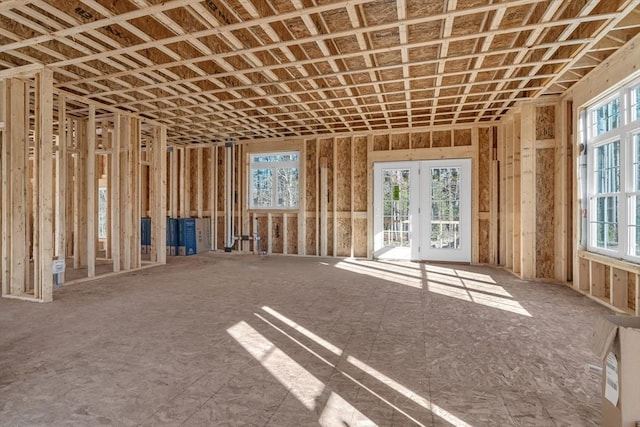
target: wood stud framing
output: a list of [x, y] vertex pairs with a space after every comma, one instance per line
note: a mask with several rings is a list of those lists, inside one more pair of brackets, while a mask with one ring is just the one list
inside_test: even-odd
[[[567, 266], [571, 271], [574, 289], [619, 312], [633, 315], [640, 316], [640, 268], [638, 264], [612, 258], [586, 251], [580, 240], [582, 216], [578, 187], [578, 168], [574, 167], [572, 174], [571, 197], [563, 193], [565, 205], [572, 205], [573, 221], [567, 219], [564, 225], [572, 228], [569, 234], [576, 247], [566, 252]], [[569, 90], [563, 98], [567, 100], [560, 114], [560, 125], [564, 130], [560, 134], [569, 134], [569, 142], [566, 154], [568, 169], [573, 165], [579, 165], [580, 157], [579, 145], [575, 137], [578, 133], [580, 108], [584, 107], [595, 98], [629, 77], [630, 72], [640, 60], [640, 51], [637, 47], [640, 40], [640, 36], [636, 35], [628, 44], [603, 62], [603, 64]]]
[[28, 109], [28, 82], [19, 78], [12, 78], [4, 81], [4, 91], [5, 124], [3, 134], [2, 161], [3, 189], [2, 193], [3, 197], [3, 252], [2, 266], [3, 274], [3, 296], [21, 296], [27, 293], [29, 277], [29, 263], [27, 229], [27, 218], [28, 214], [27, 198], [28, 126], [27, 118], [23, 112]]
[[[74, 279], [70, 281], [63, 272], [54, 278], [58, 284], [95, 277], [110, 271], [98, 271], [98, 265], [108, 261], [112, 263], [114, 272], [141, 267], [140, 243], [141, 189], [140, 167], [144, 162], [140, 154], [142, 137], [141, 118], [110, 110], [91, 101], [71, 94], [61, 94], [53, 88], [53, 71], [45, 66], [32, 73], [4, 79], [1, 83], [2, 151], [2, 296], [45, 302], [52, 300], [54, 284], [53, 260], [66, 261], [67, 269], [76, 268]], [[165, 181], [162, 174], [154, 174], [151, 182], [152, 216], [163, 219], [154, 223], [154, 263], [165, 263]], [[156, 171], [166, 170], [166, 127], [150, 123], [148, 144], [158, 148], [150, 164]], [[104, 174], [108, 190], [107, 211], [107, 238], [99, 246], [98, 184]], [[83, 108], [87, 115], [78, 115], [78, 108]]]

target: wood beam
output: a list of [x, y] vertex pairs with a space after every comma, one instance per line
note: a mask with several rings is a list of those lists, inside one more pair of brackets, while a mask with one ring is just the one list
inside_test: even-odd
[[27, 119], [28, 115], [27, 82], [21, 79], [13, 78], [4, 81], [4, 104], [6, 109], [5, 126], [3, 133], [2, 159], [3, 203], [3, 257], [2, 261], [3, 267], [3, 295], [23, 295], [25, 291], [29, 261], [28, 250], [27, 226], [28, 204], [27, 196], [28, 126]]
[[96, 157], [95, 151], [96, 149], [96, 115], [95, 106], [91, 105], [89, 108], [89, 114], [87, 126], [86, 155], [86, 200], [87, 230], [86, 234], [88, 277], [95, 277], [97, 232], [97, 194]]
[[166, 150], [166, 127], [160, 126], [155, 128], [153, 132], [154, 136], [151, 147], [150, 194], [150, 211], [152, 231], [151, 250], [151, 260], [162, 264], [166, 263], [166, 257], [167, 253], [166, 248], [166, 187], [167, 189], [166, 168], [167, 159]]
[[116, 114], [114, 118], [114, 124], [110, 157], [110, 164], [109, 177], [110, 181], [109, 204], [110, 209], [109, 211], [111, 226], [110, 231], [110, 240], [112, 264], [113, 272], [119, 272], [122, 266], [121, 255], [122, 242], [121, 221], [122, 216], [121, 209], [121, 169], [120, 164], [122, 156], [121, 150], [122, 146], [121, 140], [123, 133], [122, 129], [123, 125], [122, 115]]

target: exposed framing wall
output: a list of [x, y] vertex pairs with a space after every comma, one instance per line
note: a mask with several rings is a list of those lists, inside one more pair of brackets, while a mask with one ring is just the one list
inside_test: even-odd
[[53, 276], [51, 272], [54, 247], [52, 236], [53, 228], [53, 151], [54, 147], [53, 128], [53, 85], [52, 72], [46, 69], [34, 75], [17, 76], [0, 81], [0, 120], [4, 124], [2, 132], [2, 201], [1, 205], [2, 235], [2, 296], [45, 302], [51, 301], [53, 297]]
[[[54, 283], [68, 283], [115, 272], [132, 270], [142, 267], [140, 239], [140, 219], [144, 210], [153, 220], [150, 263], [165, 263], [165, 175], [166, 127], [149, 123], [133, 115], [119, 112], [74, 95], [54, 90], [51, 70], [44, 67], [30, 74], [7, 77], [0, 81], [0, 121], [2, 125], [2, 204], [2, 296], [45, 302], [53, 300]], [[98, 189], [100, 185], [107, 186], [107, 236], [101, 239], [98, 235]], [[53, 260], [65, 261], [66, 272], [53, 275]]]
[[640, 61], [640, 35], [637, 35], [622, 48], [613, 54], [593, 71], [564, 94], [562, 112], [565, 136], [570, 146], [564, 155], [574, 167], [570, 178], [573, 197], [570, 202], [572, 229], [572, 237], [576, 250], [568, 253], [572, 260], [573, 288], [616, 311], [639, 316], [640, 312], [640, 265], [589, 252], [583, 247], [581, 233], [584, 216], [581, 211], [580, 192], [578, 186], [580, 167], [579, 115], [581, 110], [603, 94], [638, 76], [639, 72], [637, 65]]
[[[497, 130], [495, 126], [484, 125], [450, 128], [419, 129], [403, 133], [379, 133], [270, 141], [241, 142], [237, 145], [233, 162], [234, 186], [232, 193], [234, 198], [234, 236], [258, 236], [256, 245], [243, 240], [237, 240], [233, 248], [244, 252], [257, 251], [274, 254], [370, 257], [372, 248], [372, 170], [374, 162], [387, 161], [459, 158], [471, 158], [473, 165], [473, 190], [472, 261], [486, 263], [496, 260], [499, 252], [497, 238], [491, 239], [498, 227], [498, 190], [490, 181], [497, 173]], [[178, 180], [181, 188], [186, 179], [199, 182], [190, 184], [191, 194], [189, 215], [216, 216], [217, 231], [212, 232], [219, 249], [224, 245], [224, 232], [226, 197], [225, 186], [225, 147], [199, 144], [186, 148], [175, 148], [169, 155], [170, 165], [178, 164], [178, 173], [168, 174], [172, 180]], [[298, 151], [300, 155], [300, 197], [298, 210], [248, 209], [249, 171], [249, 158], [254, 152]], [[208, 197], [216, 207], [214, 211], [207, 210], [204, 201]], [[176, 187], [175, 182], [168, 182], [168, 188], [172, 193]], [[186, 170], [190, 172], [188, 178], [183, 178]], [[191, 165], [188, 169], [183, 165], [189, 161]]]
[[501, 177], [491, 181], [499, 195], [499, 219], [498, 236], [494, 238], [498, 252], [496, 256], [497, 263], [504, 266], [523, 278], [552, 280], [564, 283], [571, 280], [571, 224], [569, 220], [571, 213], [571, 198], [567, 183], [571, 181], [572, 168], [567, 156], [571, 149], [567, 133], [567, 103], [556, 98], [522, 103], [519, 108], [508, 115], [499, 127], [496, 145], [498, 164], [494, 172]]

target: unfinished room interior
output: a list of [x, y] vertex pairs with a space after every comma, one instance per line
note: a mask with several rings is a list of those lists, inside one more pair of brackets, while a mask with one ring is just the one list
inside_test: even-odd
[[637, 320], [640, 307], [640, 0], [1, 0], [0, 5], [1, 268], [0, 331], [0, 426], [159, 426], [597, 426], [613, 410], [619, 426], [634, 403], [607, 394], [602, 358], [591, 345], [595, 322], [609, 314]]

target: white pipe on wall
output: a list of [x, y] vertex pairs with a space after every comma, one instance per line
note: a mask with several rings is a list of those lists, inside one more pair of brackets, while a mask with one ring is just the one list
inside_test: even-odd
[[226, 195], [225, 218], [225, 252], [230, 252], [235, 242], [233, 230], [233, 197], [234, 193], [233, 188], [234, 182], [233, 178], [234, 166], [234, 142], [227, 142], [225, 145], [226, 162], [225, 167], [225, 191]]

